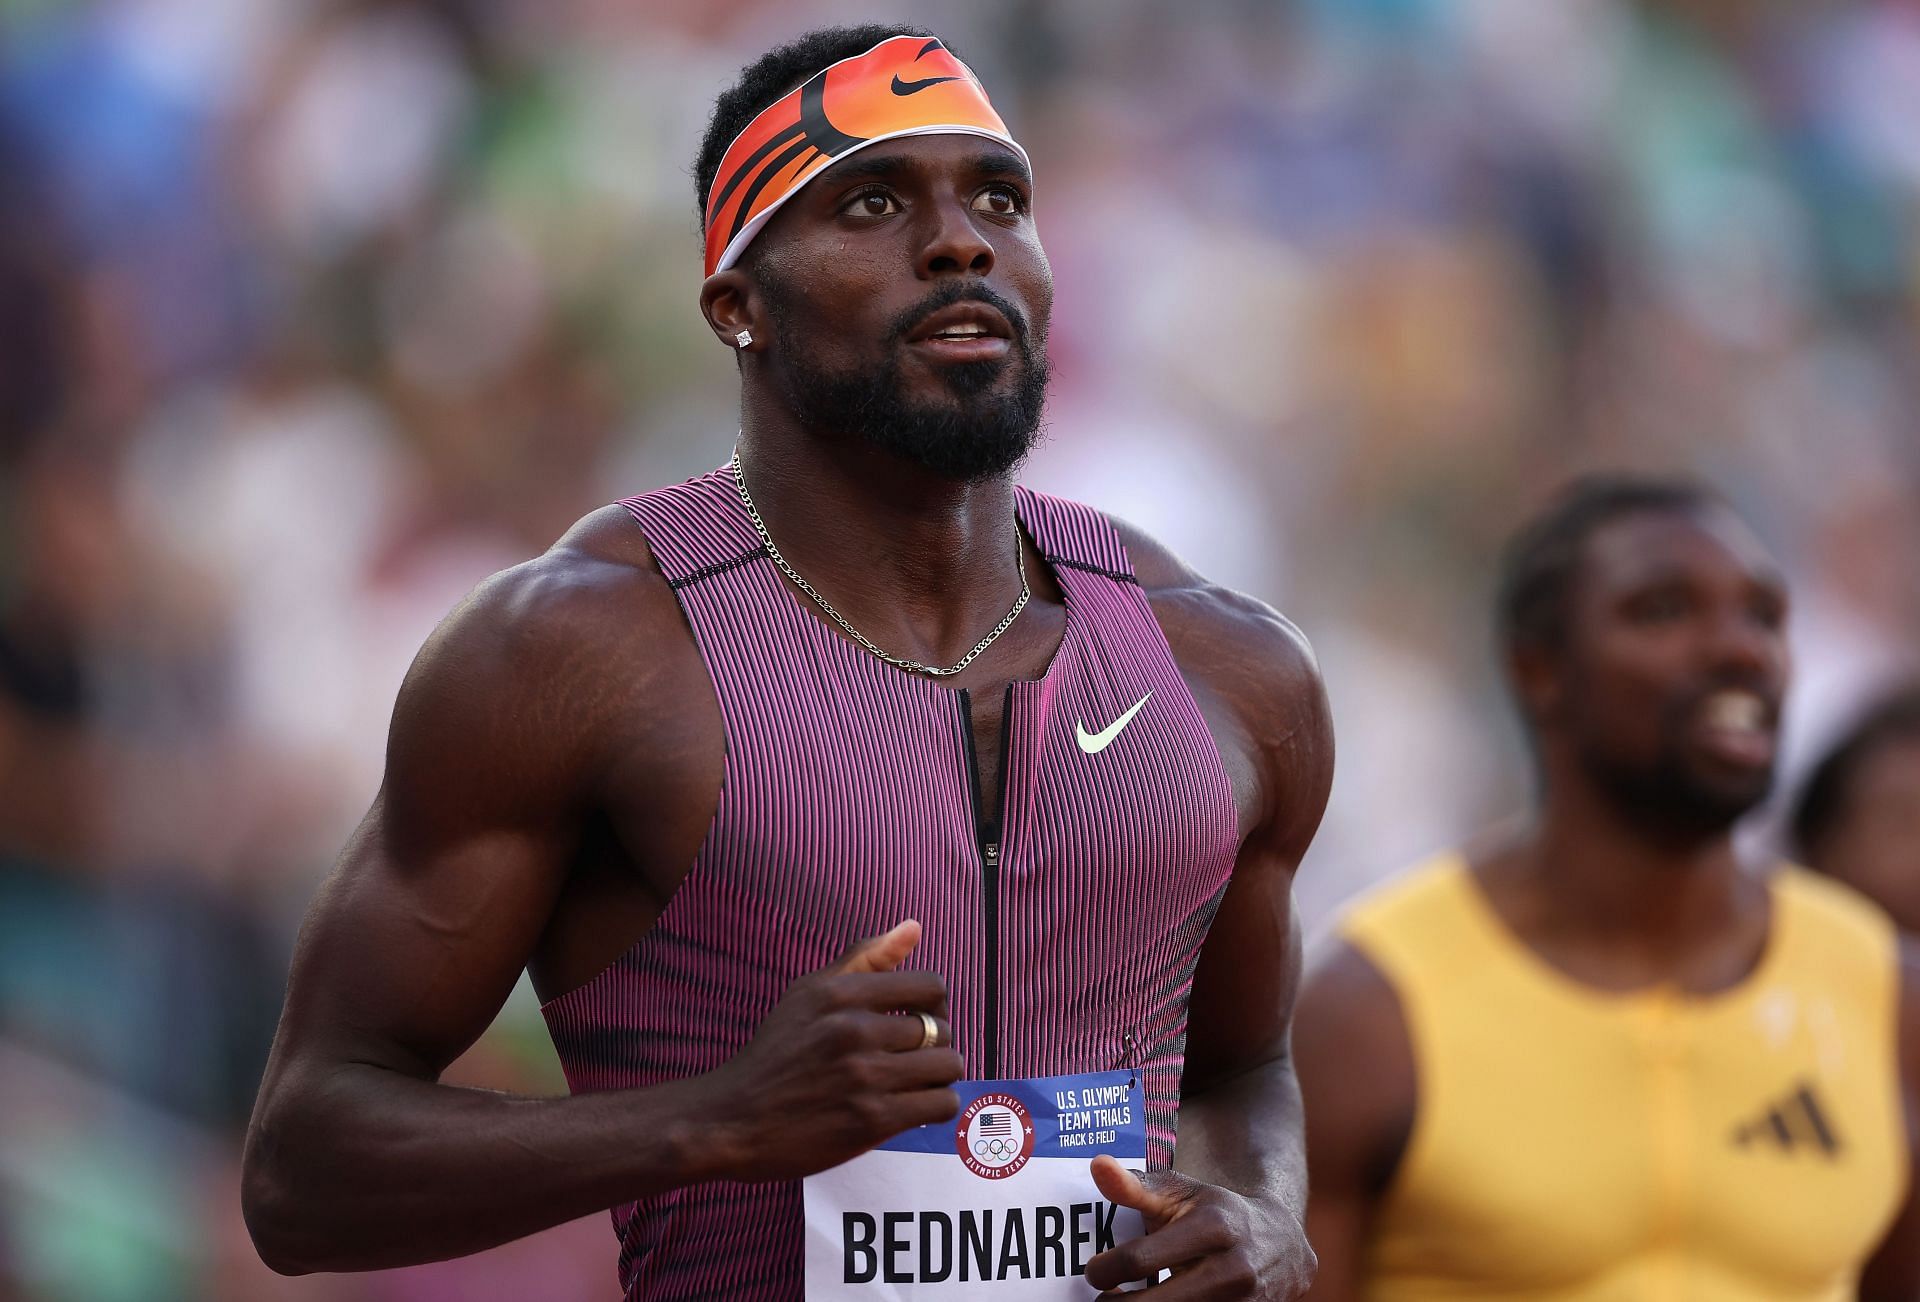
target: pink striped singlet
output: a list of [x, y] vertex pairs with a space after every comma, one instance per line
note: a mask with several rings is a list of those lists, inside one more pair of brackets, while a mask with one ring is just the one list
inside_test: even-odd
[[[1135, 1068], [1143, 1074], [1151, 1164], [1172, 1160], [1192, 973], [1237, 854], [1236, 809], [1219, 753], [1109, 520], [1089, 507], [1018, 489], [1017, 516], [1065, 593], [1064, 639], [1043, 677], [1007, 686], [1000, 792], [978, 792], [969, 694], [887, 665], [842, 636], [790, 589], [760, 543], [725, 470], [625, 501], [677, 596], [712, 678], [725, 728], [724, 781], [715, 817], [696, 860], [655, 925], [606, 970], [543, 1009], [574, 1092], [638, 1087], [712, 1071], [738, 1052], [793, 980], [832, 961], [851, 943], [914, 916], [925, 934], [909, 965], [941, 972], [949, 984], [954, 1032], [970, 1078], [999, 1079]], [[804, 1275], [799, 1183], [693, 1185], [613, 1209], [627, 1299], [799, 1299]], [[1075, 732], [1098, 733], [1143, 699], [1146, 703], [1103, 749], [1087, 754]]]

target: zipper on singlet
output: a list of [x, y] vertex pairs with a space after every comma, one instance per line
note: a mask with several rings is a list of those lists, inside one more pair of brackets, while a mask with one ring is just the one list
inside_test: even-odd
[[1001, 848], [1008, 782], [1007, 763], [1010, 742], [1013, 683], [1006, 685], [999, 748], [998, 788], [994, 820], [988, 822], [982, 797], [969, 690], [958, 689], [965, 760], [981, 862], [984, 969], [985, 1055], [984, 1079], [999, 1079], [999, 930], [998, 891]]

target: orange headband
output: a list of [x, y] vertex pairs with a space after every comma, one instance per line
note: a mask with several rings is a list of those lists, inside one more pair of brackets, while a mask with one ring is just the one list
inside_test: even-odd
[[975, 134], [1000, 142], [1027, 160], [1026, 153], [1011, 137], [974, 74], [936, 39], [899, 35], [817, 73], [796, 90], [763, 110], [731, 143], [717, 169], [706, 205], [706, 274], [730, 268], [777, 209], [823, 168], [869, 145], [898, 137], [928, 134]]

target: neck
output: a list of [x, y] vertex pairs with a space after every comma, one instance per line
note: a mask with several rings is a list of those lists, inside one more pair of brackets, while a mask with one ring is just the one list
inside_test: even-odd
[[967, 483], [946, 479], [858, 440], [798, 429], [784, 413], [757, 411], [751, 402], [743, 414], [739, 453], [746, 484], [772, 538], [791, 565], [819, 589], [858, 628], [889, 651], [950, 664], [1002, 616], [1020, 591], [1012, 476]]
[[1549, 777], [1538, 826], [1524, 838], [1515, 859], [1515, 872], [1528, 881], [1534, 914], [1545, 928], [1559, 934], [1606, 942], [1654, 956], [1684, 954], [1704, 938], [1720, 932], [1742, 909], [1745, 885], [1729, 830], [1682, 836], [1637, 824], [1590, 782]]

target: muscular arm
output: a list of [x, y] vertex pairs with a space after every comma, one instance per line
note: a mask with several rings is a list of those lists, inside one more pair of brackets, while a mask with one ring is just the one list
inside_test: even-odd
[[[1252, 1251], [1238, 1264], [1253, 1277], [1228, 1285], [1234, 1296], [1289, 1296], [1312, 1269], [1301, 1235], [1308, 1186], [1300, 1094], [1290, 1050], [1290, 1026], [1301, 967], [1299, 931], [1292, 907], [1292, 879], [1324, 812], [1332, 775], [1333, 743], [1327, 702], [1310, 649], [1296, 628], [1260, 602], [1206, 584], [1146, 540], [1128, 535], [1129, 553], [1227, 762], [1245, 831], [1235, 870], [1198, 962], [1191, 998], [1175, 1171], [1192, 1179], [1173, 1188], [1208, 1186], [1241, 1195], [1242, 1204], [1190, 1202], [1191, 1216], [1207, 1220], [1215, 1238], [1249, 1239]], [[1211, 1260], [1193, 1269], [1196, 1276], [1215, 1269]]]
[[1353, 947], [1338, 942], [1315, 963], [1302, 994], [1294, 1032], [1295, 1053], [1307, 1115], [1306, 1138], [1312, 1174], [1307, 1230], [1320, 1262], [1312, 1302], [1349, 1302], [1360, 1297], [1365, 1246], [1375, 1212], [1402, 1159], [1415, 1114], [1417, 1085], [1410, 1044], [1397, 998], [1380, 972]]
[[1920, 1302], [1920, 946], [1909, 943], [1904, 950], [1901, 1007], [1901, 1073], [1909, 1140], [1909, 1184], [1906, 1204], [1862, 1277], [1860, 1293], [1861, 1302]]
[[[298, 942], [285, 1009], [250, 1127], [244, 1166], [243, 1209], [262, 1258], [281, 1272], [367, 1269], [457, 1256], [653, 1192], [708, 1178], [780, 1178], [834, 1164], [906, 1126], [950, 1114], [959, 1058], [949, 1050], [904, 1051], [919, 1033], [885, 1009], [942, 1009], [945, 991], [931, 974], [887, 972], [917, 940], [917, 928], [898, 929], [829, 972], [801, 979], [735, 1060], [708, 1076], [647, 1088], [556, 1099], [518, 1098], [439, 1084], [440, 1073], [488, 1026], [547, 929], [588, 816], [616, 806], [616, 787], [656, 793], [626, 812], [642, 837], [675, 806], [707, 814], [720, 781], [719, 734], [698, 712], [711, 701], [696, 652], [675, 653], [683, 631], [664, 579], [599, 546], [611, 529], [615, 549], [637, 537], [629, 523], [591, 519], [546, 557], [490, 580], [444, 623], [420, 654], [396, 705], [384, 787], [312, 906]], [[799, 1141], [808, 1111], [835, 1137], [823, 1147]], [[787, 1114], [772, 1130], [754, 1120], [763, 1097], [779, 1100]]]
[[[705, 1173], [688, 1138], [699, 1109], [689, 1087], [538, 1101], [437, 1084], [440, 1072], [481, 1034], [504, 1001], [553, 913], [604, 756], [590, 714], [616, 709], [591, 661], [596, 638], [581, 601], [596, 595], [633, 617], [652, 615], [646, 593], [596, 559], [564, 548], [483, 584], [438, 630], [415, 661], [395, 707], [384, 786], [311, 907], [298, 942], [284, 1012], [248, 1136], [244, 1192], [248, 1221], [264, 1259], [281, 1271], [362, 1269], [461, 1255]], [[638, 698], [652, 693], [641, 665]]]
[[1265, 682], [1233, 685], [1260, 700], [1248, 729], [1250, 749], [1264, 773], [1265, 810], [1243, 847], [1199, 962], [1192, 992], [1176, 1169], [1217, 1185], [1273, 1202], [1297, 1219], [1306, 1207], [1307, 1177], [1299, 1090], [1290, 1050], [1290, 1026], [1301, 969], [1301, 938], [1292, 905], [1292, 879], [1324, 812], [1332, 770], [1332, 736], [1325, 697], [1309, 650], [1291, 626], [1278, 621], [1247, 641]]

